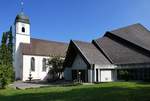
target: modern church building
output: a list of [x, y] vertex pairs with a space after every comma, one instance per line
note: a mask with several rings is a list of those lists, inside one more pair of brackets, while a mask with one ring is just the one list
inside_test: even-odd
[[115, 81], [121, 79], [120, 72], [121, 71], [127, 71], [128, 75], [131, 80], [150, 80], [150, 31], [148, 30], [140, 24], [135, 24], [133, 25], [132, 25], [115, 30], [106, 32], [103, 37], [97, 39], [92, 41], [91, 43], [71, 40], [68, 49], [66, 57], [64, 64], [65, 70], [65, 75], [64, 75], [66, 80], [77, 80], [78, 78], [83, 82], [108, 82]]
[[16, 79], [24, 81], [29, 80], [29, 76], [32, 75], [32, 78], [37, 80], [46, 80], [49, 69], [46, 64], [47, 59], [52, 58], [52, 56], [61, 56], [62, 58], [66, 57], [64, 63], [64, 76], [65, 80], [75, 80], [79, 79], [83, 82], [106, 82], [115, 81], [120, 79], [120, 70], [127, 71], [131, 80], [150, 80], [150, 31], [148, 30], [140, 24], [136, 24], [125, 27], [115, 30], [106, 32], [103, 37], [97, 39], [92, 41], [91, 43], [87, 42], [77, 41], [71, 40], [69, 45], [66, 43], [31, 38], [30, 25], [30, 21], [28, 16], [27, 16], [22, 12], [16, 16], [15, 21], [13, 26], [14, 44], [14, 65], [15, 75]]

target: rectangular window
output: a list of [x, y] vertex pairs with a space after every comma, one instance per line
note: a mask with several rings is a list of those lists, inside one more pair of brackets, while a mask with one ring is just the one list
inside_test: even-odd
[[42, 71], [46, 72], [46, 59], [44, 57], [42, 63], [43, 67], [42, 65]]
[[34, 72], [35, 70], [35, 58], [33, 56], [31, 59], [31, 71]]

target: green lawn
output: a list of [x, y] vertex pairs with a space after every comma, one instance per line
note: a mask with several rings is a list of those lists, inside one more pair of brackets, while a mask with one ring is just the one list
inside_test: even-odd
[[146, 83], [130, 82], [114, 82], [112, 83], [105, 83], [90, 85], [71, 86], [65, 87], [49, 87], [33, 89], [20, 90], [16, 90], [9, 88], [5, 90], [0, 90], [0, 101], [150, 101], [150, 83]]

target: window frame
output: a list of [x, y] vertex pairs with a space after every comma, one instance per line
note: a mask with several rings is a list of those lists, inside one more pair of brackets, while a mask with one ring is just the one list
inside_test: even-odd
[[47, 68], [46, 63], [47, 62], [46, 58], [43, 58], [42, 61], [42, 72], [46, 72]]
[[30, 68], [31, 72], [35, 72], [35, 58], [33, 57], [31, 57], [31, 67]]

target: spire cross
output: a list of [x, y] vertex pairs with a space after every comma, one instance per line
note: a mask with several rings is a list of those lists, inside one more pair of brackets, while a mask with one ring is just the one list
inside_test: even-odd
[[24, 4], [23, 0], [21, 0], [21, 11], [23, 14], [23, 11], [24, 7], [23, 9]]

